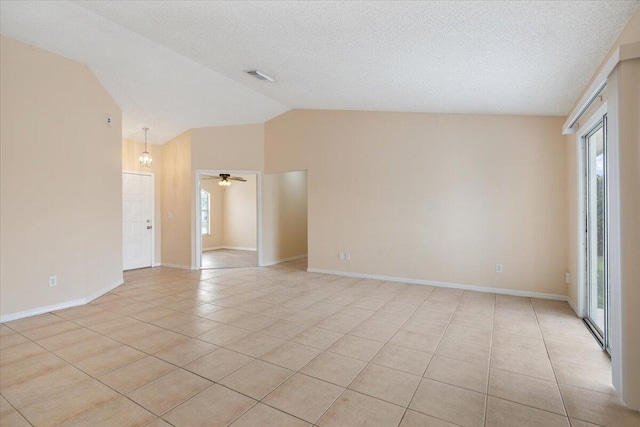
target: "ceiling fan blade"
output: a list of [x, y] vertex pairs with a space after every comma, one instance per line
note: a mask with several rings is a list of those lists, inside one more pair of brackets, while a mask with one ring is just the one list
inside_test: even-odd
[[230, 177], [227, 179], [232, 180], [244, 182], [248, 181], [244, 178], [240, 177]]
[[217, 179], [215, 180], [222, 179], [218, 176], [202, 176], [201, 179]]

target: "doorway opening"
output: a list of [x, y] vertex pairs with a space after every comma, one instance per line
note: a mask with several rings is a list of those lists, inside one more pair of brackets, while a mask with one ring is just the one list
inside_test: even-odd
[[260, 173], [255, 171], [235, 171], [231, 170], [217, 171], [197, 171], [196, 217], [195, 238], [196, 268], [201, 269], [254, 267], [259, 266], [259, 205]]

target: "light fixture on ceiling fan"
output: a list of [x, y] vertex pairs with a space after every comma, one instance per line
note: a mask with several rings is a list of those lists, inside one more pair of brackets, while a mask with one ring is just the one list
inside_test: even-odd
[[231, 185], [231, 180], [243, 182], [247, 181], [245, 178], [232, 176], [230, 174], [226, 174], [222, 173], [224, 174], [220, 174], [217, 176], [204, 176], [203, 179], [215, 179], [220, 180], [218, 184], [221, 186], [226, 187]]
[[141, 166], [150, 168], [153, 162], [153, 160], [147, 149], [147, 133], [149, 129], [150, 128], [144, 127], [146, 128], [143, 128], [145, 135], [145, 143], [144, 150], [143, 154], [139, 157], [139, 161]]

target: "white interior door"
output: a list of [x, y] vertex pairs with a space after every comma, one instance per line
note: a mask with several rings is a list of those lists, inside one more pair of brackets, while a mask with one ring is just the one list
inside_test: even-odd
[[123, 269], [128, 270], [152, 266], [153, 200], [153, 176], [123, 172]]

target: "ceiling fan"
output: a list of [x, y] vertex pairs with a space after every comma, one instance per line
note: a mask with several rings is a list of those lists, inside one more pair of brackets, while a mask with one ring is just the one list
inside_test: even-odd
[[219, 185], [222, 186], [230, 186], [231, 184], [231, 180], [243, 182], [244, 182], [248, 181], [244, 178], [231, 176], [230, 174], [225, 174], [223, 173], [218, 176], [203, 176], [202, 179], [213, 179], [220, 180]]

